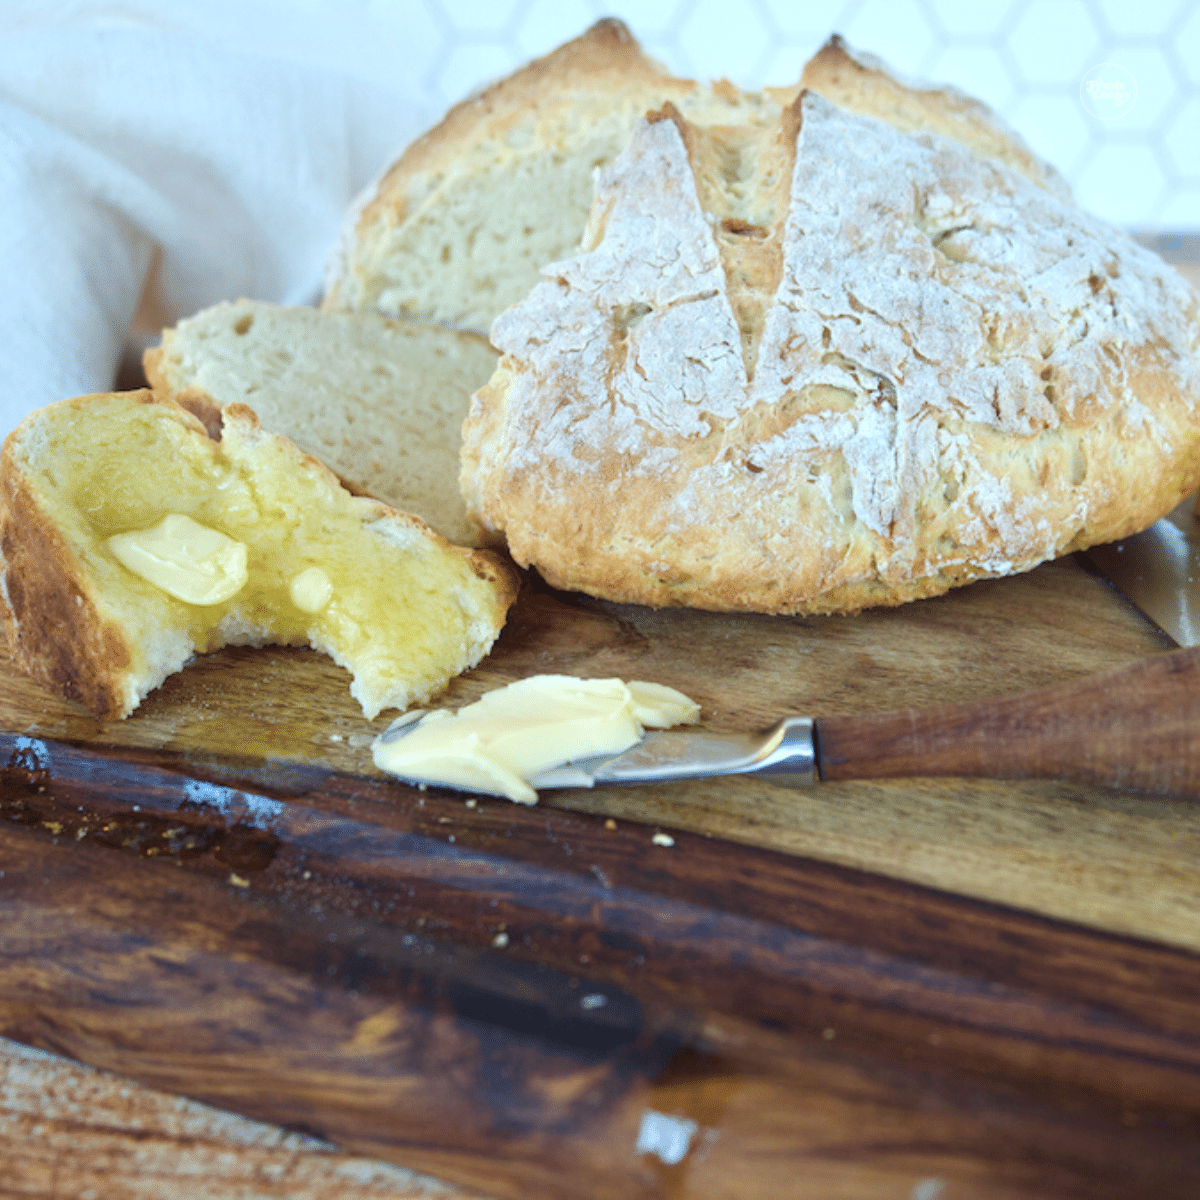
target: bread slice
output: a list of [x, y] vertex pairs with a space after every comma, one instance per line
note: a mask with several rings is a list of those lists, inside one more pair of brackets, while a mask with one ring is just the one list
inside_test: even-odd
[[461, 545], [477, 545], [477, 530], [466, 518], [457, 482], [461, 425], [472, 393], [490, 378], [498, 357], [483, 338], [430, 325], [392, 321], [375, 314], [325, 314], [309, 308], [243, 301], [216, 305], [164, 332], [161, 345], [146, 352], [143, 363], [154, 391], [179, 400], [198, 397], [222, 407], [240, 401], [253, 409], [266, 430], [286, 436], [331, 468], [350, 487], [420, 517], [449, 540]]
[[[425, 700], [489, 652], [517, 590], [515, 571], [493, 555], [454, 547], [416, 518], [347, 492], [328, 469], [287, 440], [264, 430], [249, 407], [233, 404], [221, 411], [200, 405], [197, 416], [173, 401], [144, 390], [66, 400], [33, 413], [6, 440], [0, 459], [0, 553], [3, 559], [1, 607], [15, 663], [49, 688], [83, 704], [103, 721], [128, 716], [151, 690], [195, 655], [229, 644], [309, 645], [330, 655], [353, 674], [351, 690], [367, 717]], [[209, 603], [189, 603], [123, 564], [110, 537], [154, 528], [166, 515], [191, 518], [223, 544], [244, 546], [245, 582], [232, 596]]]
[[[668, 106], [640, 124], [629, 147], [601, 175], [580, 254], [547, 270], [542, 283], [495, 322], [490, 338], [504, 356], [493, 380], [476, 395], [464, 429], [463, 485], [469, 511], [552, 584], [620, 601], [783, 613], [847, 612], [936, 594], [976, 578], [1020, 572], [1056, 555], [1129, 534], [1163, 515], [1200, 484], [1200, 314], [1195, 292], [1156, 256], [1024, 176], [933, 132], [907, 133], [804, 92], [767, 141], [760, 130], [703, 129]], [[754, 175], [734, 188], [719, 167], [734, 156], [755, 163]]]
[[645, 55], [622, 22], [607, 18], [572, 41], [453, 108], [437, 126], [409, 147], [349, 218], [340, 249], [327, 274], [326, 310], [375, 310], [390, 316], [415, 317], [485, 334], [497, 313], [524, 297], [537, 282], [539, 267], [575, 251], [587, 218], [595, 169], [612, 159], [626, 144], [639, 118], [668, 100], [699, 124], [772, 125], [797, 88], [745, 93], [723, 81], [710, 87], [676, 77]]

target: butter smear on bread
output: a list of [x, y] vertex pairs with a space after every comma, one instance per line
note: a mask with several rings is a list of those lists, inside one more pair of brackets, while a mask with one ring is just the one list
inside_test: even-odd
[[178, 599], [190, 604], [208, 606], [232, 599], [248, 581], [246, 544], [199, 523], [184, 514], [171, 513], [149, 529], [113, 535], [108, 540], [108, 546], [121, 563], [140, 577]]

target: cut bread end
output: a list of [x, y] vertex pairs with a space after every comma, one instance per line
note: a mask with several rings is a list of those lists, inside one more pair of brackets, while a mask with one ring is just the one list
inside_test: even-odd
[[[147, 391], [79, 397], [36, 411], [10, 435], [0, 456], [0, 553], [3, 559], [2, 609], [11, 649], [16, 664], [56, 693], [81, 703], [103, 721], [124, 717], [194, 655], [232, 644], [309, 645], [330, 655], [353, 674], [352, 692], [369, 720], [383, 710], [424, 702], [489, 652], [519, 586], [516, 572], [498, 556], [453, 546], [419, 519], [345, 490], [327, 468], [286, 439], [264, 430], [250, 408], [231, 404], [220, 413], [219, 439], [187, 408]], [[245, 547], [246, 583], [217, 603], [190, 603], [124, 565], [108, 540], [115, 534], [147, 532], [172, 513]], [[302, 578], [324, 582], [315, 589], [300, 586]]]
[[372, 313], [341, 314], [246, 300], [215, 305], [165, 331], [161, 345], [146, 352], [146, 374], [155, 392], [182, 401], [209, 401], [219, 408], [240, 402], [252, 408], [266, 429], [285, 436], [333, 470], [350, 489], [416, 515], [457, 545], [478, 545], [478, 534], [465, 513], [457, 485], [460, 433], [473, 391], [488, 380], [498, 358], [484, 338], [431, 325], [391, 320]]

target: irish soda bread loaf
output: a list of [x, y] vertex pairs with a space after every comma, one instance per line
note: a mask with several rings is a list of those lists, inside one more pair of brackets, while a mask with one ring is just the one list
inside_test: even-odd
[[143, 391], [66, 400], [33, 413], [6, 440], [0, 460], [0, 552], [3, 556], [3, 613], [11, 650], [18, 665], [54, 691], [81, 702], [101, 719], [121, 718], [192, 656], [230, 644], [310, 645], [332, 656], [353, 674], [352, 692], [368, 717], [426, 699], [488, 652], [517, 590], [513, 571], [493, 556], [452, 546], [417, 519], [343, 490], [332, 473], [284, 438], [267, 433], [246, 406], [198, 410], [203, 421], [176, 403]]
[[496, 375], [476, 396], [464, 430], [463, 483], [469, 511], [553, 584], [623, 601], [788, 613], [851, 611], [935, 594], [975, 578], [1024, 570], [1047, 558], [1144, 527], [1200, 484], [1200, 316], [1195, 293], [1156, 257], [1008, 167], [933, 132], [908, 133], [805, 91], [771, 131], [701, 128], [668, 106], [640, 123], [627, 150], [602, 172], [580, 253], [543, 269], [543, 282], [492, 326], [492, 343], [504, 354]]
[[459, 545], [477, 544], [477, 530], [466, 518], [458, 486], [460, 433], [471, 393], [489, 379], [498, 357], [482, 337], [411, 322], [392, 321], [375, 314], [324, 314], [313, 309], [244, 301], [214, 306], [164, 332], [162, 345], [145, 353], [146, 374], [155, 392], [181, 400], [196, 396], [222, 406], [239, 401], [251, 407], [267, 430], [284, 435], [332, 469], [351, 487], [424, 519], [438, 532]]

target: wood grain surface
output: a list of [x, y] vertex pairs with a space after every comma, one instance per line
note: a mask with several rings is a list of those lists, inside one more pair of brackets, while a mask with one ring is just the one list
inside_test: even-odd
[[[646, 1195], [944, 1200], [1018, 1196], [1196, 1196], [1194, 1103], [1171, 1104], [1172, 1085], [1195, 1086], [1195, 953], [1200, 947], [1200, 820], [1193, 805], [1078, 786], [941, 779], [787, 792], [742, 780], [664, 789], [563, 792], [542, 798], [549, 819], [583, 820], [595, 839], [613, 818], [634, 842], [638, 890], [655, 907], [662, 897], [654, 862], [691, 849], [686, 833], [668, 847], [649, 840], [655, 830], [691, 831], [712, 844], [781, 851], [812, 885], [789, 929], [811, 928], [806, 948], [826, 969], [781, 1001], [791, 1030], [724, 1014], [699, 1024], [706, 1049], [679, 1049], [658, 1076], [639, 1079], [608, 1131], [607, 1158], [627, 1165], [647, 1113], [660, 1113], [658, 1148], [632, 1154]], [[9, 1032], [114, 1069], [109, 1072], [0, 1038], [0, 1197], [46, 1200], [234, 1200], [319, 1197], [470, 1200], [513, 1192], [481, 1161], [468, 1173], [487, 1187], [446, 1184], [458, 1160], [444, 1159], [442, 1182], [381, 1161], [417, 1162], [413, 1146], [367, 1144], [364, 1158], [315, 1138], [180, 1097], [205, 1093], [225, 1107], [258, 1112], [287, 1098], [271, 1078], [251, 1097], [238, 1088], [263, 1041], [219, 954], [254, 891], [215, 873], [215, 843], [184, 865], [153, 861], [154, 838], [122, 849], [0, 820], [0, 903], [6, 915], [3, 1021]], [[1076, 679], [1162, 651], [1166, 642], [1103, 584], [1071, 561], [904, 609], [837, 620], [734, 619], [620, 608], [535, 590], [525, 595], [494, 657], [448, 692], [449, 704], [537, 670], [662, 679], [694, 693], [713, 728], [756, 728], [786, 711], [856, 714], [978, 698]], [[12, 733], [111, 750], [209, 779], [237, 780], [296, 799], [321, 768], [372, 776], [366, 745], [384, 722], [363, 723], [339, 668], [310, 653], [228, 651], [190, 666], [122, 725], [103, 727], [25, 681], [0, 657], [0, 723]], [[304, 1073], [313, 1030], [336, 1042], [337, 1004], [352, 1000], [329, 979], [315, 939], [310, 962], [266, 961], [291, 999], [289, 1062]], [[471, 834], [479, 812], [453, 796], [396, 793], [397, 811], [424, 814], [444, 839]], [[369, 1063], [396, 1033], [401, 1012], [379, 998], [344, 1039]], [[915, 975], [954, 1006], [991, 995], [994, 1026], [929, 1012], [911, 1011], [908, 981]], [[233, 1030], [240, 1012], [245, 1036], [214, 1059], [205, 1029]], [[592, 1181], [571, 1163], [557, 1191], [590, 1197]], [[171, 980], [188, 1002], [179, 1016], [154, 995]], [[456, 1068], [432, 1041], [427, 1070], [433, 1081]], [[541, 952], [521, 934], [503, 952], [529, 963]], [[429, 924], [423, 893], [397, 919]], [[159, 928], [160, 904], [171, 895], [184, 918]], [[690, 1134], [685, 1159], [671, 1166], [670, 1135]], [[845, 966], [859, 987], [834, 986], [831, 966]], [[703, 983], [703, 968], [689, 963], [682, 978]], [[274, 912], [285, 944], [290, 908]], [[1175, 263], [1199, 287], [1200, 265]], [[1178, 246], [1151, 243], [1170, 259]]]
[[[784, 1194], [797, 1164], [832, 1136], [854, 1148], [854, 1179], [881, 1181], [916, 1167], [991, 1195], [1037, 1195], [1051, 1163], [1059, 1195], [1187, 1195], [1200, 1163], [1200, 959], [847, 870], [680, 832], [664, 847], [638, 826], [488, 803], [463, 814], [457, 798], [397, 795], [394, 786], [315, 772], [287, 803], [23, 738], [10, 740], [0, 790], [4, 823], [0, 1021], [7, 1034], [225, 1105], [506, 1196], [589, 1194], [600, 1198], [670, 1193], [637, 1146], [646, 1110], [664, 1112], [657, 1089], [673, 1086], [675, 1110], [701, 1126], [694, 1092], [751, 1089], [774, 1118], [774, 1153], [754, 1121], [713, 1120], [711, 1153], [688, 1165], [695, 1195]], [[878, 1147], [880, 1127], [921, 1143]], [[835, 1096], [841, 1117], [812, 1119]]]
[[[654, 680], [678, 687], [700, 701], [706, 727], [757, 730], [788, 713], [826, 715], [883, 712], [1013, 694], [1096, 674], [1169, 649], [1169, 642], [1103, 581], [1068, 559], [1014, 579], [982, 583], [933, 600], [849, 618], [777, 618], [644, 609], [554, 593], [533, 583], [523, 593], [497, 646], [480, 667], [452, 684], [441, 702], [455, 707], [494, 687], [539, 671]], [[672, 786], [547, 792], [542, 805], [687, 830], [853, 866], [1109, 930], [1200, 949], [1200, 823], [1195, 804], [1059, 783], [950, 780], [836, 784], [806, 793], [744, 778]], [[200, 660], [169, 680], [128, 721], [103, 725], [8, 669], [0, 671], [0, 726], [21, 733], [110, 749], [146, 752], [157, 761], [218, 769], [269, 786], [286, 786], [290, 771], [311, 764], [377, 779], [368, 744], [388, 724], [388, 713], [368, 725], [348, 694], [348, 675], [325, 657], [306, 651], [230, 649]]]
[[378, 1160], [345, 1154], [319, 1139], [256, 1122], [133, 1083], [127, 1079], [3, 1040], [0, 1055], [0, 1196], [93, 1200], [259, 1200], [479, 1200], [478, 1196]]
[[[369, 739], [387, 723], [362, 721], [339, 668], [310, 652], [225, 650], [175, 676], [128, 721], [105, 727], [0, 665], [0, 703], [9, 732], [0, 833], [0, 905], [7, 931], [0, 963], [0, 1031], [151, 1085], [287, 1126], [493, 1196], [1187, 1196], [1200, 1171], [1200, 814], [1195, 805], [1074, 784], [945, 780], [831, 784], [803, 793], [749, 780], [547, 794], [537, 810], [382, 781], [369, 763]], [[1165, 651], [1165, 640], [1101, 581], [1070, 560], [931, 601], [853, 618], [761, 618], [643, 610], [554, 593], [532, 581], [491, 658], [447, 692], [449, 705], [538, 670], [658, 680], [694, 695], [710, 728], [759, 729], [783, 713], [866, 713], [1012, 693], [1083, 677]], [[77, 1155], [53, 1191], [25, 1185], [13, 1195], [83, 1195], [84, 1166]], [[160, 1195], [132, 1160], [106, 1196]], [[12, 1138], [33, 1180], [45, 1140]], [[282, 806], [212, 801], [222, 784]], [[655, 1128], [687, 1137], [680, 1163], [654, 1137]], [[328, 1169], [330, 1150], [307, 1147], [305, 1171]], [[196, 1195], [241, 1195], [214, 1175]]]

